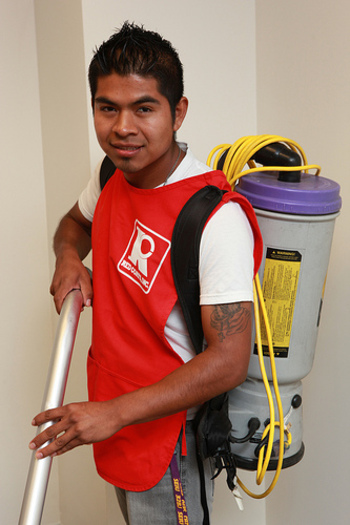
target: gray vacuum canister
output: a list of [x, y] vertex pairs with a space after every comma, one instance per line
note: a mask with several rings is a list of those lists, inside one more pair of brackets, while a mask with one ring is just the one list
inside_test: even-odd
[[[264, 299], [270, 323], [279, 388], [285, 417], [291, 425], [292, 444], [284, 454], [283, 468], [295, 464], [302, 458], [304, 447], [302, 440], [302, 390], [301, 381], [311, 370], [314, 356], [335, 221], [341, 208], [340, 187], [335, 182], [323, 177], [302, 173], [299, 182], [287, 182], [278, 179], [278, 172], [261, 172], [242, 177], [235, 190], [247, 198], [254, 208], [264, 241], [263, 258], [259, 273]], [[255, 471], [257, 462], [257, 446], [269, 417], [269, 410], [259, 364], [254, 330], [252, 348], [247, 381], [230, 393], [230, 416], [234, 430], [233, 436], [239, 438], [247, 434], [249, 420], [256, 416], [261, 424], [255, 435], [247, 443], [231, 445], [236, 458], [237, 466]], [[264, 324], [261, 319], [263, 354], [268, 356], [267, 338]], [[268, 380], [272, 381], [269, 357], [264, 357]], [[277, 459], [271, 459], [269, 469], [276, 469]]]

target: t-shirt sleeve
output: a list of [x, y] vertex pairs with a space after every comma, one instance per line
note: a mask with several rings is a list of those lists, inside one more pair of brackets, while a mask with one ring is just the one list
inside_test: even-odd
[[223, 304], [245, 301], [253, 301], [253, 283], [254, 261], [253, 253], [254, 243], [253, 234], [248, 220], [244, 212], [238, 203], [230, 201], [218, 210], [208, 222], [202, 234], [200, 249], [199, 274], [200, 286], [200, 305]]
[[101, 192], [100, 181], [100, 170], [103, 159], [102, 158], [96, 167], [92, 176], [89, 181], [87, 185], [80, 195], [78, 202], [79, 208], [84, 217], [91, 222], [92, 222], [95, 209], [97, 202]]

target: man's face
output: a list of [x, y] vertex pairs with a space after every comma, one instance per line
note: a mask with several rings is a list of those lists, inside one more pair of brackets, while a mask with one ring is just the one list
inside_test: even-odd
[[142, 188], [152, 188], [164, 182], [176, 158], [177, 147], [174, 141], [174, 132], [179, 129], [187, 111], [187, 99], [182, 98], [175, 110], [175, 119], [173, 119], [168, 100], [159, 92], [157, 81], [151, 77], [143, 77], [136, 75], [120, 76], [114, 73], [107, 76], [99, 78], [94, 104], [94, 120], [97, 137], [101, 147], [119, 169], [123, 171], [125, 177], [132, 185]]

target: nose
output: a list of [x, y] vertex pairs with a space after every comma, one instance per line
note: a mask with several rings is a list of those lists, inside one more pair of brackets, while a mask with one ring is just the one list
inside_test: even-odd
[[137, 130], [135, 122], [134, 117], [131, 111], [125, 110], [121, 110], [117, 115], [113, 124], [112, 131], [119, 136], [123, 137], [127, 136], [131, 134], [136, 134]]

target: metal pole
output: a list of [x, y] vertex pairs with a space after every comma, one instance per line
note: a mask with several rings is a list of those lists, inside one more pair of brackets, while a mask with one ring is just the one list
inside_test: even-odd
[[[82, 307], [82, 296], [80, 290], [73, 290], [67, 295], [63, 304], [56, 332], [42, 405], [41, 411], [62, 406], [77, 328]], [[40, 460], [35, 459], [35, 450], [31, 459], [19, 521], [19, 525], [40, 525], [41, 521], [50, 472], [51, 468], [52, 458], [48, 457]], [[50, 422], [39, 427], [38, 434], [54, 423]]]

